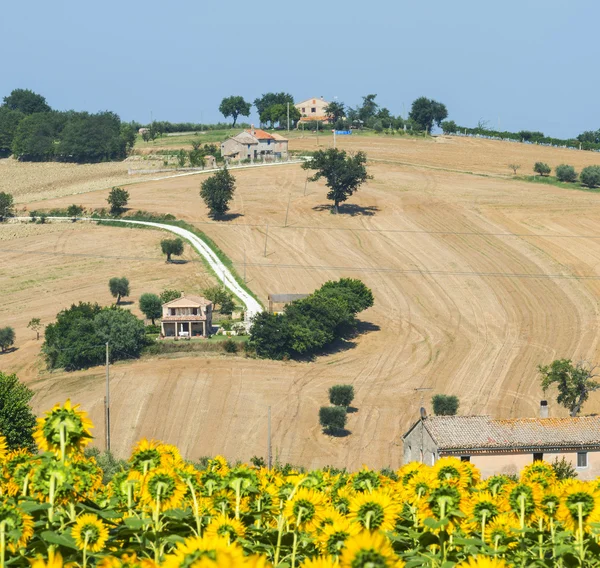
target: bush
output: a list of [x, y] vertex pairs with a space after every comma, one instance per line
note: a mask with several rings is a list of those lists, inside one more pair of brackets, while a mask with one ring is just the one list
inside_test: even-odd
[[458, 397], [451, 395], [447, 395], [439, 394], [432, 397], [433, 410], [435, 415], [442, 416], [447, 416], [456, 415], [458, 411], [459, 405], [459, 401]]
[[110, 206], [110, 211], [111, 215], [118, 215], [124, 211], [129, 199], [129, 193], [127, 190], [117, 187], [113, 187], [110, 191], [107, 200]]
[[222, 343], [223, 349], [225, 352], [230, 353], [237, 353], [238, 349], [238, 345], [235, 341], [231, 339], [227, 339]]
[[330, 403], [336, 406], [346, 407], [350, 406], [354, 398], [354, 387], [351, 385], [344, 384], [340, 385], [335, 385], [329, 388], [329, 399]]
[[551, 170], [550, 166], [548, 166], [548, 164], [541, 162], [536, 162], [534, 166], [534, 172], [535, 172], [543, 176], [546, 176], [550, 174]]
[[557, 480], [561, 481], [569, 479], [574, 479], [578, 476], [576, 470], [570, 462], [566, 460], [564, 455], [559, 461], [558, 456], [551, 465], [556, 475]]
[[15, 330], [11, 327], [5, 327], [0, 329], [0, 348], [2, 352], [4, 352], [15, 343]]
[[577, 174], [573, 166], [568, 165], [564, 164], [560, 164], [562, 165], [557, 166], [555, 170], [557, 179], [562, 182], [575, 182], [577, 178]]
[[600, 166], [589, 166], [582, 169], [580, 176], [580, 180], [583, 185], [587, 187], [592, 188], [596, 187], [600, 185]]
[[347, 415], [345, 408], [337, 406], [329, 406], [325, 407], [320, 407], [319, 416], [320, 423], [325, 433], [332, 434], [338, 433], [345, 429]]
[[161, 326], [159, 325], [155, 325], [152, 324], [145, 326], [145, 331], [146, 335], [153, 335], [160, 334], [161, 332]]
[[36, 424], [36, 420], [29, 403], [34, 394], [32, 390], [21, 382], [15, 374], [9, 375], [0, 371], [0, 433], [5, 437], [9, 450], [15, 450], [20, 448], [35, 449], [33, 434]]

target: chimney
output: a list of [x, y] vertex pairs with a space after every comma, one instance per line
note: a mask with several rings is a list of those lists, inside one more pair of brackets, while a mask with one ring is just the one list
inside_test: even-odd
[[427, 417], [427, 413], [425, 408], [423, 407], [421, 407], [420, 410], [420, 416], [422, 420], [426, 419]]
[[183, 291], [181, 291], [181, 296], [179, 297], [183, 298], [185, 296], [185, 292]]
[[324, 96], [320, 95], [322, 96], [320, 97], [322, 101], [324, 100]]
[[251, 126], [251, 134], [254, 135], [256, 134], [255, 128], [253, 123]]
[[540, 401], [540, 405], [539, 414], [540, 418], [548, 418], [549, 416], [549, 409], [547, 400], [542, 400]]

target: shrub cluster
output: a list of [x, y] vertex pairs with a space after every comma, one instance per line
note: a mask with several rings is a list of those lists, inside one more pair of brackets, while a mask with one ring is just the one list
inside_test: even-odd
[[334, 406], [329, 406], [321, 407], [319, 413], [319, 419], [325, 433], [334, 435], [344, 432], [346, 423], [347, 412], [354, 398], [354, 386], [345, 384], [343, 385], [335, 385], [329, 388], [329, 401]]
[[109, 343], [110, 361], [137, 358], [147, 343], [143, 322], [137, 318], [130, 312], [114, 306], [101, 308], [98, 304], [84, 303], [80, 303], [58, 313], [56, 322], [48, 325], [45, 331], [45, 339], [42, 349], [49, 368], [63, 368], [68, 371], [87, 368], [105, 363], [106, 342]]
[[313, 354], [334, 341], [347, 336], [355, 331], [357, 323], [356, 314], [373, 305], [373, 293], [360, 280], [343, 278], [338, 281], [329, 281], [307, 298], [293, 302], [285, 307], [283, 314], [275, 314], [263, 312], [255, 316], [250, 332], [250, 346], [258, 356], [273, 359], [280, 359], [296, 356]]

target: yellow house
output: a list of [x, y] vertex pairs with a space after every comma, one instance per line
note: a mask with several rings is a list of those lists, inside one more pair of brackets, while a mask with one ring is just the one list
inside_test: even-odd
[[586, 480], [593, 479], [600, 475], [600, 416], [591, 416], [560, 418], [530, 418], [496, 419], [489, 416], [427, 416], [423, 408], [422, 416], [403, 437], [403, 463], [416, 461], [432, 465], [441, 457], [452, 456], [472, 463], [479, 468], [484, 478], [497, 474], [516, 474], [525, 466], [535, 461], [542, 460], [549, 462], [564, 458], [576, 468], [579, 479]]
[[305, 100], [294, 105], [299, 110], [301, 114], [300, 122], [319, 121], [326, 123], [329, 122], [325, 112], [325, 109], [330, 103], [321, 96], [320, 98], [314, 98]]

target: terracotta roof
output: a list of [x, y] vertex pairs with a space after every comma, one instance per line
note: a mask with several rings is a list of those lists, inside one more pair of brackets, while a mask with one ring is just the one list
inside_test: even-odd
[[168, 315], [162, 317], [162, 322], [167, 322], [165, 323], [171, 322], [202, 321], [206, 320], [206, 315], [178, 315], [174, 316]]
[[277, 133], [274, 133], [270, 136], [277, 141], [283, 141], [287, 142], [289, 140]]
[[310, 294], [269, 294], [268, 297], [269, 300], [275, 303], [287, 303], [306, 298]]
[[259, 140], [268, 139], [274, 139], [272, 135], [261, 129], [255, 129], [257, 128], [253, 129], [247, 130], [244, 132], [248, 133], [253, 136]]
[[600, 445], [600, 416], [593, 416], [562, 418], [536, 418], [494, 419], [489, 416], [431, 416], [424, 420], [425, 427], [441, 450], [504, 448], [557, 447], [589, 446]]
[[203, 297], [192, 295], [186, 295], [165, 303], [163, 306], [174, 307], [198, 307], [203, 306], [212, 305], [212, 302]]

